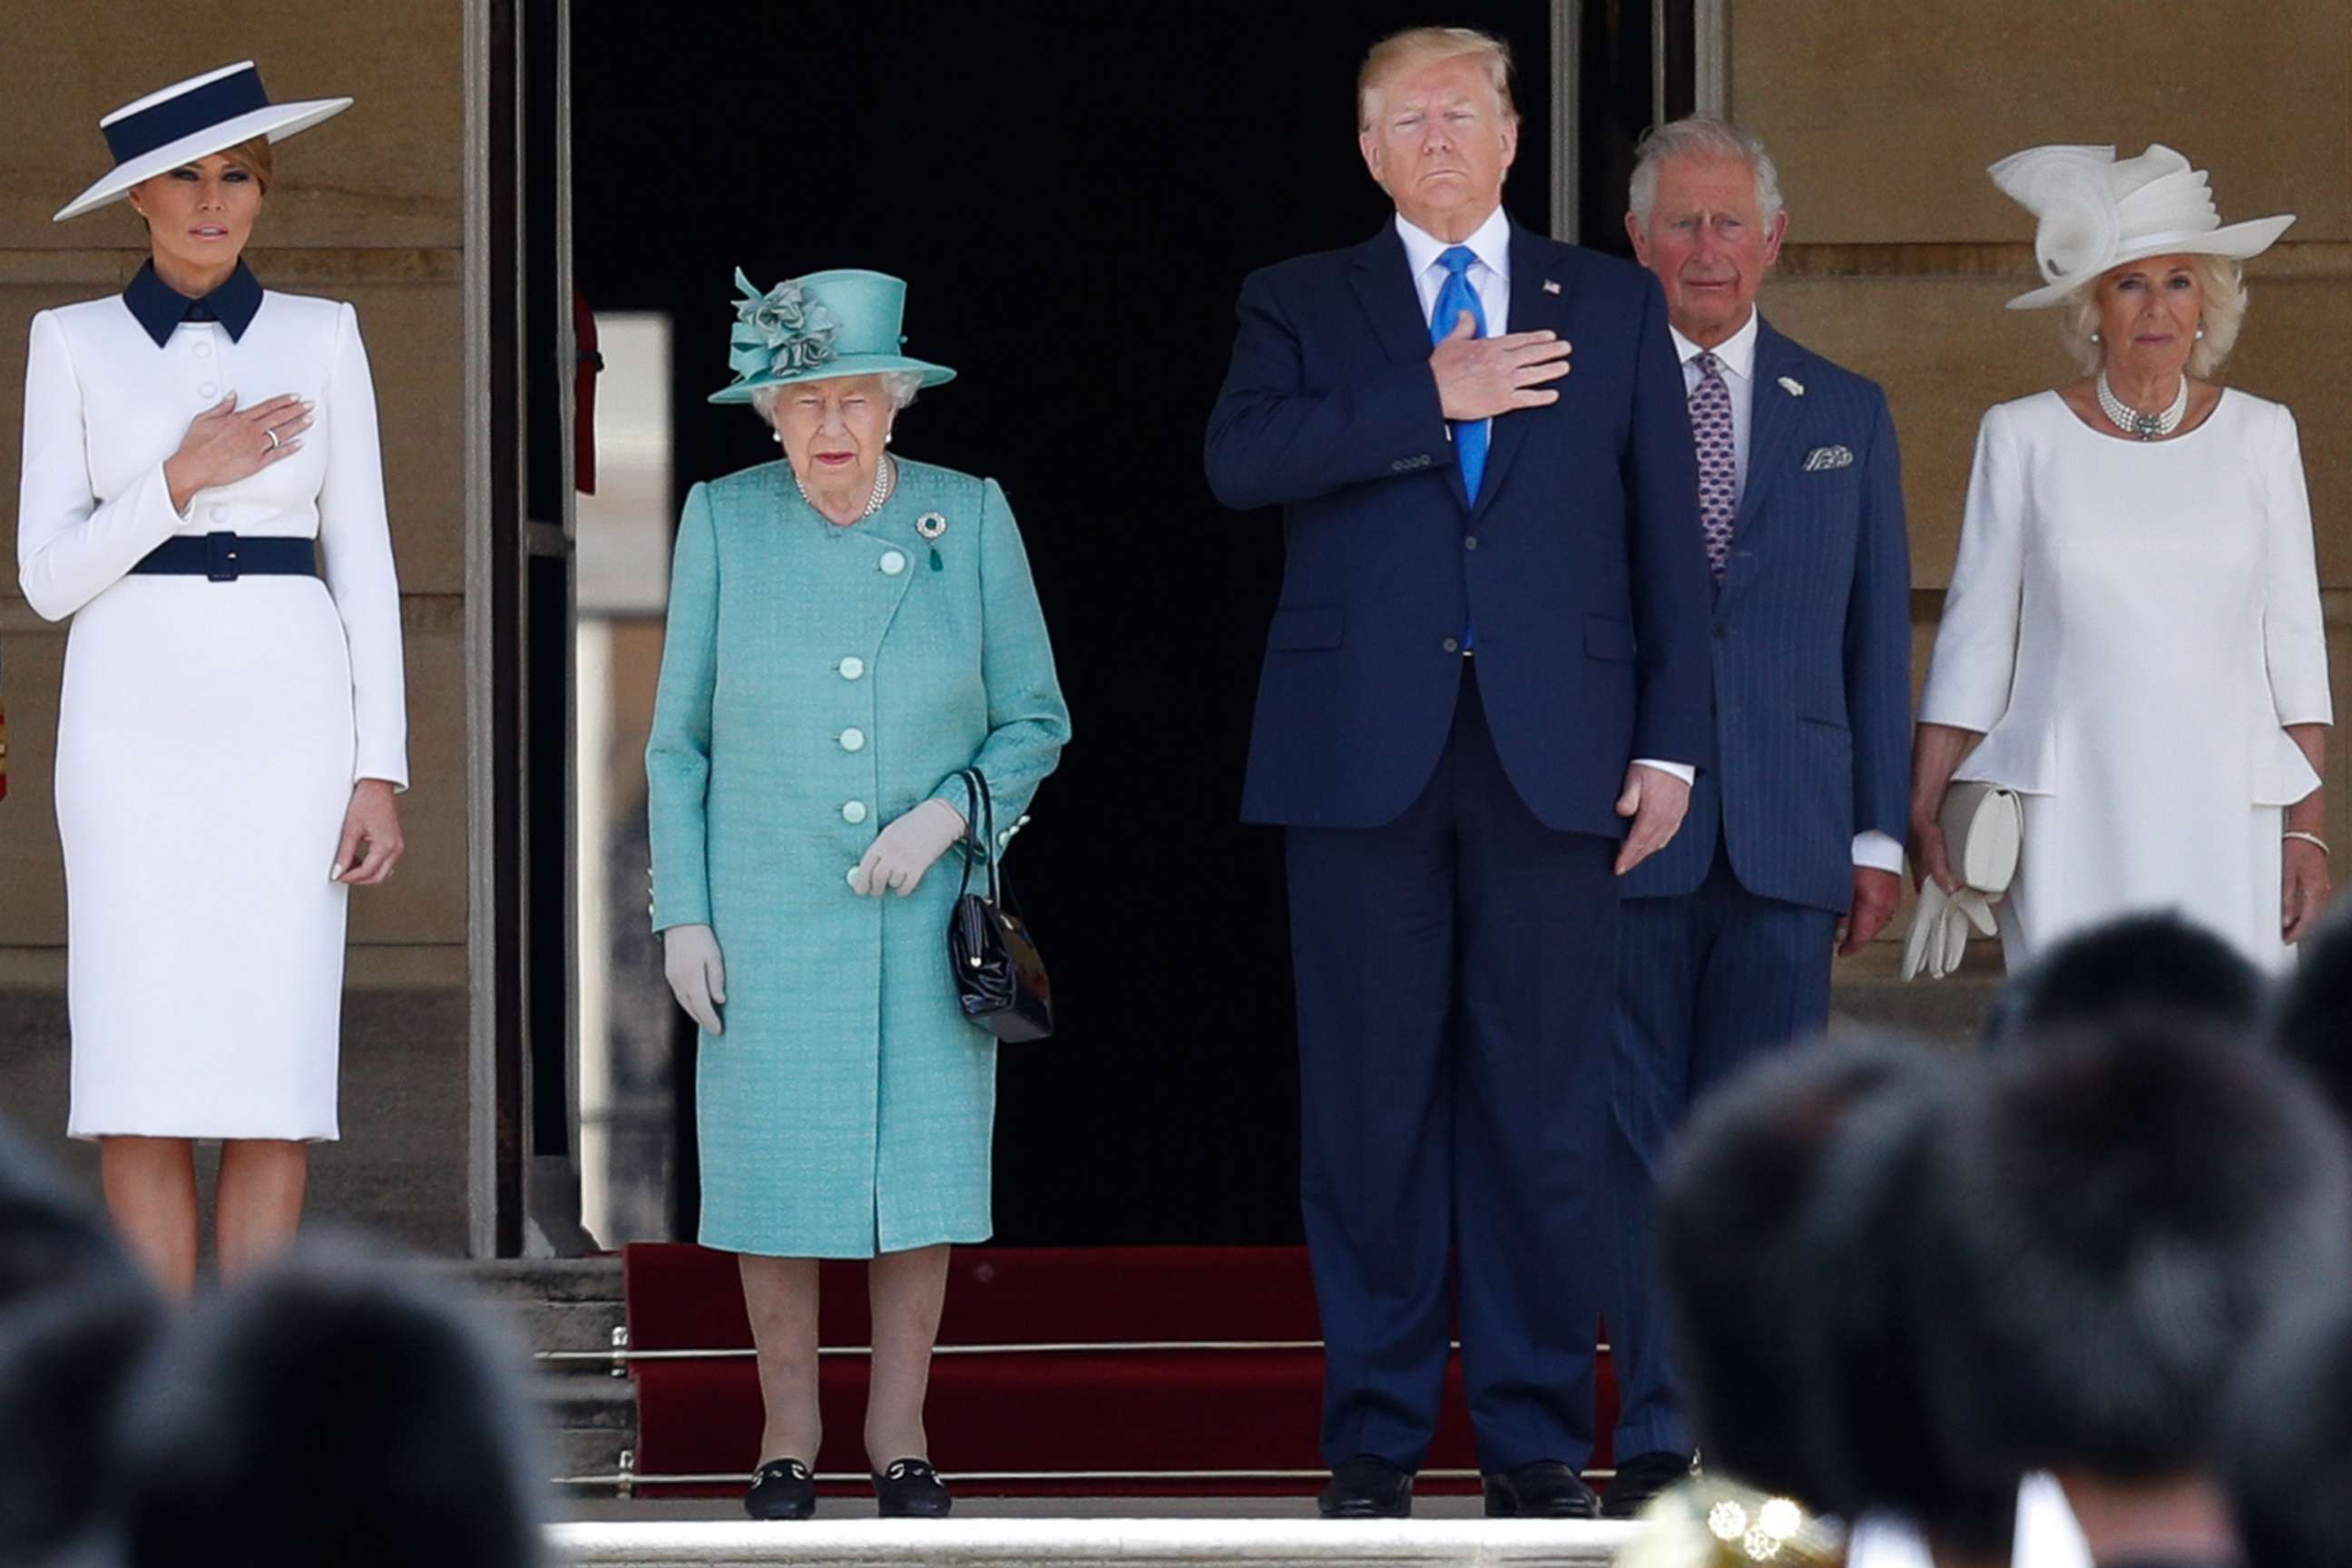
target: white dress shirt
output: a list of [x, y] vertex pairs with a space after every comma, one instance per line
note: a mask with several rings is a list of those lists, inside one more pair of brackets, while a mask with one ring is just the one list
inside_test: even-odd
[[[1760, 316], [1751, 309], [1745, 322], [1727, 339], [1713, 350], [1730, 403], [1735, 452], [1735, 506], [1744, 500], [1752, 425], [1755, 362]], [[1854, 864], [1900, 875], [1903, 868], [1903, 848], [1890, 835], [1874, 830], [1855, 835], [1851, 853]], [[1670, 334], [1683, 368], [1686, 395], [1695, 392], [1704, 375], [1696, 360], [1705, 350], [1670, 325]]]
[[[1464, 242], [1476, 258], [1465, 270], [1465, 279], [1476, 293], [1485, 320], [1485, 336], [1500, 336], [1509, 331], [1509, 222], [1499, 205]], [[1439, 259], [1454, 244], [1426, 233], [1399, 213], [1394, 221], [1405, 251], [1424, 321], [1432, 321], [1449, 271]], [[1677, 778], [1687, 785], [1695, 782], [1696, 771], [1691, 765], [1643, 758], [1634, 762]]]

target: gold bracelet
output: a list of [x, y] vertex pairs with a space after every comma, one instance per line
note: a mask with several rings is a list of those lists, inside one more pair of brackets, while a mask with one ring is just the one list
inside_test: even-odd
[[2283, 839], [2308, 842], [2321, 849], [2324, 857], [2332, 857], [2332, 851], [2326, 842], [2316, 834], [2305, 831], [2290, 829], [2284, 832]]

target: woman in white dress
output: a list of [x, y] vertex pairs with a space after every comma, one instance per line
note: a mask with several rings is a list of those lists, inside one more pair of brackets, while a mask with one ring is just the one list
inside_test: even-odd
[[23, 592], [45, 618], [71, 618], [61, 698], [55, 794], [68, 881], [72, 1136], [99, 1140], [108, 1207], [135, 1251], [172, 1290], [193, 1289], [199, 1239], [194, 1142], [222, 1140], [215, 1232], [223, 1276], [237, 1276], [288, 1245], [300, 1217], [310, 1142], [336, 1138], [339, 1021], [348, 888], [383, 881], [402, 850], [394, 794], [405, 785], [405, 731], [398, 598], [384, 510], [373, 389], [350, 305], [264, 290], [239, 258], [271, 179], [270, 142], [339, 112], [350, 100], [270, 104], [249, 62], [163, 89], [100, 121], [117, 166], [58, 216], [61, 220], [125, 196], [148, 224], [152, 258], [123, 293], [38, 313], [30, 327], [18, 548]]
[[1937, 817], [1952, 779], [2001, 784], [2024, 796], [2023, 852], [2016, 880], [1997, 912], [2011, 968], [2072, 932], [2127, 911], [2168, 910], [2210, 927], [2271, 972], [2292, 963], [2292, 944], [2312, 928], [2330, 889], [2320, 795], [2326, 727], [2333, 721], [2310, 513], [2294, 416], [2283, 405], [2207, 380], [2232, 347], [2246, 306], [2239, 263], [2268, 247], [2292, 216], [2221, 226], [2202, 171], [2158, 144], [2123, 162], [2111, 147], [2038, 147], [1992, 166], [1993, 179], [2040, 218], [2035, 247], [2046, 282], [2011, 307], [2054, 306], [2086, 379], [1990, 408], [1981, 424], [1958, 559], [1919, 711], [1911, 827], [1916, 872], [1956, 889]]

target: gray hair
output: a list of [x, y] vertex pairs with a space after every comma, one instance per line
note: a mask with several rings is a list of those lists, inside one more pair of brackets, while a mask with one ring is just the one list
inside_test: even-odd
[[1714, 116], [1696, 115], [1654, 126], [1641, 141], [1630, 185], [1630, 210], [1646, 234], [1654, 205], [1661, 166], [1670, 159], [1690, 156], [1731, 158], [1746, 162], [1754, 173], [1757, 202], [1762, 223], [1768, 226], [1785, 205], [1778, 184], [1778, 168], [1760, 139], [1727, 121]]
[[[2203, 290], [2202, 337], [2195, 342], [2186, 366], [2188, 375], [2204, 380], [2217, 371], [2233, 349], [2245, 318], [2249, 297], [2241, 263], [2229, 258], [2199, 254], [2192, 259]], [[2060, 339], [2064, 350], [2085, 375], [2096, 374], [2104, 363], [2104, 346], [2096, 337], [2099, 315], [2096, 296], [2099, 278], [2091, 279], [2062, 300], [2057, 311]]]
[[[913, 402], [921, 384], [921, 374], [914, 371], [898, 370], [879, 373], [886, 394], [889, 398], [894, 414], [904, 410]], [[751, 404], [764, 422], [772, 426], [774, 408], [785, 390], [800, 383], [783, 383], [754, 389], [751, 394]]]

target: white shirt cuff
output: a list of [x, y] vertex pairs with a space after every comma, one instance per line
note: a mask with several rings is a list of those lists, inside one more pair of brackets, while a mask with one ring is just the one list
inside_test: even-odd
[[1857, 834], [1853, 840], [1852, 856], [1853, 865], [1882, 870], [1900, 876], [1904, 868], [1904, 852], [1900, 844], [1892, 837], [1883, 832], [1872, 830]]
[[1696, 768], [1692, 765], [1644, 758], [1633, 759], [1633, 765], [1646, 767], [1664, 773], [1680, 781], [1687, 786], [1696, 784]]

